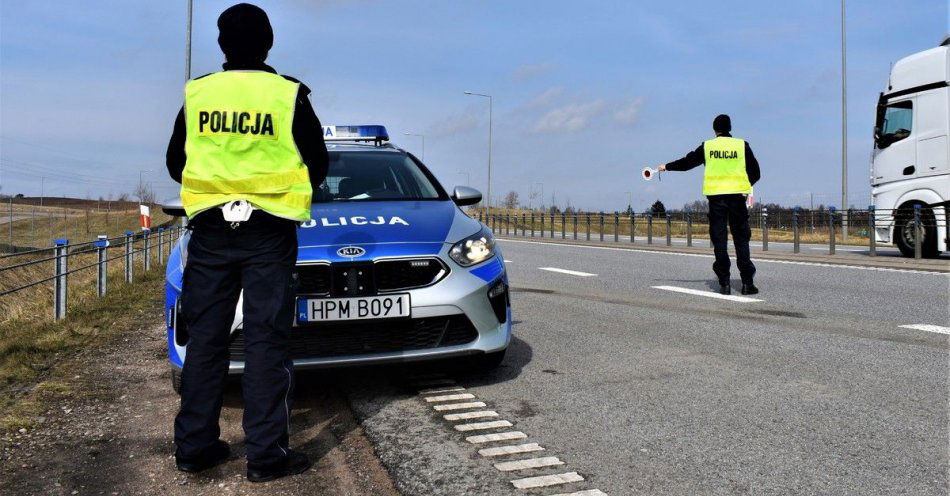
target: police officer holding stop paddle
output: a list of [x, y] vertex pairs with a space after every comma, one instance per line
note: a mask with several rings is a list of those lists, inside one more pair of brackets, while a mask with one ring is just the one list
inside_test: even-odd
[[746, 199], [752, 192], [752, 187], [760, 178], [759, 165], [749, 145], [743, 140], [731, 136], [731, 118], [723, 113], [714, 119], [713, 126], [716, 137], [705, 142], [681, 159], [657, 167], [658, 171], [685, 171], [705, 164], [703, 194], [708, 197], [710, 234], [714, 248], [715, 258], [713, 269], [718, 279], [721, 294], [727, 295], [731, 293], [730, 282], [730, 261], [727, 249], [728, 244], [727, 223], [732, 233], [742, 284], [740, 292], [744, 295], [751, 295], [759, 292], [753, 282], [756, 269], [750, 258], [749, 242], [751, 237]]
[[185, 85], [185, 104], [178, 116], [165, 160], [171, 177], [182, 184], [181, 199], [192, 229], [181, 297], [181, 313], [189, 341], [181, 378], [181, 407], [175, 420], [176, 468], [186, 472], [199, 472], [221, 464], [230, 457], [229, 445], [220, 438], [219, 419], [228, 367], [228, 343], [236, 307], [243, 289], [243, 330], [245, 337], [245, 370], [242, 379], [248, 479], [257, 483], [307, 471], [313, 464], [305, 454], [291, 450], [288, 443], [294, 373], [287, 346], [293, 319], [293, 274], [297, 256], [297, 224], [309, 220], [312, 194], [326, 178], [328, 159], [320, 124], [310, 104], [307, 87], [293, 78], [282, 76], [264, 62], [273, 43], [273, 32], [265, 11], [246, 2], [226, 9], [218, 19], [218, 42], [226, 58], [223, 71], [193, 79]]

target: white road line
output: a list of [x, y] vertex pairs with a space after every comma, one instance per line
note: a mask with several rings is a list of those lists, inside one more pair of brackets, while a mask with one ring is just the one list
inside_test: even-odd
[[426, 402], [436, 402], [450, 401], [472, 399], [476, 397], [470, 393], [462, 393], [460, 394], [454, 394], [434, 396], [426, 397], [424, 398]]
[[544, 448], [535, 443], [530, 443], [528, 444], [514, 445], [481, 449], [477, 452], [484, 457], [489, 457], [523, 453], [539, 451], [543, 451]]
[[596, 274], [590, 273], [570, 270], [551, 267], [539, 267], [539, 269], [547, 271], [572, 275], [583, 277], [593, 277], [598, 275]]
[[698, 290], [678, 287], [674, 286], [651, 286], [656, 289], [707, 297], [734, 301], [748, 303], [764, 301], [763, 300], [741, 296], [728, 295], [724, 295], [709, 291]]
[[450, 404], [434, 405], [433, 408], [437, 411], [448, 411], [465, 409], [476, 408], [483, 408], [487, 406], [484, 402], [476, 401], [478, 402], [470, 402]]
[[473, 444], [480, 444], [488, 442], [523, 439], [528, 438], [525, 433], [518, 431], [510, 431], [510, 432], [486, 434], [466, 437], [466, 441]]
[[585, 479], [576, 472], [570, 472], [566, 473], [518, 479], [510, 481], [515, 488], [522, 489], [536, 488], [582, 481]]
[[489, 411], [479, 411], [444, 415], [443, 418], [448, 421], [466, 420], [480, 418], [496, 417], [500, 414], [494, 411]]
[[598, 489], [591, 489], [593, 490], [588, 490], [576, 492], [568, 493], [562, 493], [551, 496], [607, 496], [607, 494], [603, 492]]
[[495, 468], [501, 471], [511, 471], [545, 467], [563, 465], [563, 461], [556, 457], [543, 457], [530, 459], [505, 462], [502, 462], [494, 464]]
[[510, 260], [505, 259], [504, 262], [507, 263], [514, 263]]
[[450, 393], [463, 391], [466, 389], [463, 387], [452, 387], [448, 388], [434, 388], [426, 389], [419, 391], [419, 394], [431, 394]]
[[476, 430], [482, 430], [508, 427], [512, 427], [512, 423], [506, 420], [497, 420], [499, 421], [480, 422], [457, 425], [454, 426], [455, 430], [462, 432], [466, 432]]
[[944, 334], [950, 334], [950, 327], [944, 327], [935, 325], [925, 324], [913, 324], [909, 325], [900, 325], [899, 327], [903, 328], [919, 330], [929, 332]]
[[[950, 274], [934, 271], [865, 266], [798, 261], [765, 259], [756, 259], [755, 263], [768, 263], [822, 267], [853, 269], [873, 271], [909, 273], [916, 274], [925, 274], [941, 276], [950, 276]], [[674, 256], [709, 258], [714, 258], [714, 255], [695, 253], [686, 253], [666, 251], [594, 246], [549, 242], [528, 241], [505, 239], [496, 240], [505, 242], [556, 246], [560, 247], [592, 249], [597, 250], [616, 251]]]

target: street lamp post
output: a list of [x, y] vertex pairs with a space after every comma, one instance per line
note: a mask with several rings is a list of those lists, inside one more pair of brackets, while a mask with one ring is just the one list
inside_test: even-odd
[[193, 0], [187, 0], [187, 13], [186, 36], [185, 65], [186, 81], [190, 80], [191, 70], [191, 51], [192, 29], [192, 22]]
[[490, 215], [491, 201], [491, 174], [492, 152], [492, 124], [493, 102], [493, 98], [491, 95], [476, 93], [469, 91], [465, 91], [464, 94], [472, 96], [476, 96], [488, 98], [489, 104], [489, 125], [488, 148], [488, 165], [487, 188], [487, 192], [486, 215]]
[[842, 148], [841, 152], [842, 156], [842, 199], [841, 203], [842, 217], [842, 239], [847, 242], [848, 236], [848, 224], [847, 171], [848, 156], [847, 151], [847, 81], [846, 72], [847, 68], [846, 57], [846, 23], [845, 18], [846, 11], [845, 0], [841, 0], [841, 5], [841, 72], [842, 120]]
[[420, 157], [423, 162], [425, 162], [425, 136], [421, 134], [417, 134], [413, 133], [405, 132], [404, 135], [409, 136], [417, 137], [421, 138], [421, 157]]

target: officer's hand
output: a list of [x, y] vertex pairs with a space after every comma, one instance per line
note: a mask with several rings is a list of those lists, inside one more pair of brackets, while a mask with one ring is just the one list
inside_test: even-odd
[[658, 171], [661, 172], [666, 171], [666, 164], [660, 164], [657, 168]]

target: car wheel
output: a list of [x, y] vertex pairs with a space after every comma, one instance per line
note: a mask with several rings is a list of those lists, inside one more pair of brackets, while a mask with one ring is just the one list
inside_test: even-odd
[[[905, 207], [900, 209], [897, 214], [894, 233], [895, 243], [904, 257], [914, 257], [914, 232], [915, 228], [913, 220], [913, 206], [909, 208]], [[937, 236], [935, 219], [932, 209], [922, 206], [920, 214], [923, 236], [921, 248], [921, 255], [925, 258], [936, 258], [940, 253], [937, 247]]]
[[173, 389], [175, 393], [180, 395], [181, 391], [181, 370], [176, 368], [171, 368], [171, 380]]
[[484, 354], [471, 357], [471, 369], [476, 372], [487, 373], [496, 369], [503, 361], [506, 354], [506, 350]]

